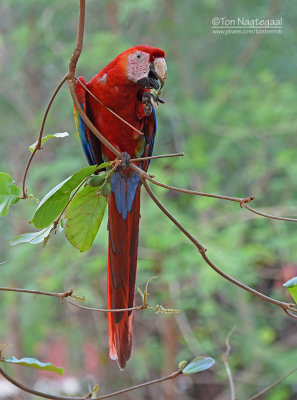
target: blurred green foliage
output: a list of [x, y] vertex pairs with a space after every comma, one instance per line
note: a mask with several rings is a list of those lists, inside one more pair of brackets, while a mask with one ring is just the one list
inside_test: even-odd
[[[144, 0], [137, 2], [130, 0], [87, 0], [85, 44], [76, 72], [88, 80], [120, 52], [136, 44], [149, 44], [165, 49], [168, 68], [168, 76], [164, 96], [166, 104], [158, 109], [158, 133], [154, 154], [184, 151], [187, 157], [152, 161], [150, 171], [159, 180], [176, 186], [233, 196], [256, 195], [253, 206], [269, 213], [296, 217], [297, 175], [296, 148], [297, 143], [296, 38], [297, 9], [290, 0], [261, 2], [173, 0]], [[15, 345], [5, 350], [6, 355], [35, 357], [45, 362], [62, 362], [66, 375], [79, 377], [85, 394], [89, 383], [100, 382], [100, 394], [163, 375], [174, 370], [180, 360], [206, 354], [217, 361], [212, 372], [176, 381], [173, 392], [164, 385], [143, 390], [141, 398], [191, 398], [228, 399], [227, 376], [220, 356], [225, 349], [225, 338], [233, 326], [238, 326], [230, 339], [232, 348], [229, 359], [239, 398], [247, 398], [280, 377], [296, 365], [296, 324], [279, 309], [256, 298], [225, 281], [205, 264], [197, 251], [143, 192], [137, 284], [142, 287], [151, 276], [159, 275], [150, 285], [150, 303], [181, 309], [183, 314], [164, 316], [147, 311], [135, 313], [135, 334], [133, 354], [124, 374], [108, 359], [107, 316], [74, 309], [54, 299], [21, 294], [1, 293], [0, 325], [0, 342]], [[0, 170], [11, 174], [19, 184], [30, 153], [28, 147], [35, 142], [46, 105], [55, 87], [65, 72], [74, 47], [77, 23], [78, 2], [34, 0], [2, 0], [0, 6], [0, 113], [1, 127]], [[297, 274], [297, 237], [295, 224], [269, 220], [251, 214], [234, 203], [180, 194], [153, 187], [154, 191], [179, 220], [207, 247], [209, 256], [222, 270], [265, 293], [285, 301], [291, 301], [282, 284]], [[25, 244], [9, 248], [9, 240], [29, 230], [36, 203], [30, 199], [17, 203], [1, 221], [0, 262], [9, 261], [1, 267], [1, 285], [60, 292], [73, 286], [76, 294], [86, 296], [88, 305], [101, 307], [106, 305], [107, 232], [105, 219], [90, 252], [80, 254], [59, 233], [46, 246]], [[50, 112], [45, 134], [67, 131], [71, 136], [63, 141], [48, 141], [34, 160], [28, 176], [28, 192], [40, 199], [54, 186], [86, 164], [75, 130], [71, 100], [66, 84], [58, 95]], [[276, 35], [212, 35], [211, 20], [215, 17], [283, 18], [283, 33]], [[292, 376], [265, 397], [269, 400], [296, 400], [296, 377]], [[132, 392], [129, 399], [139, 399], [140, 392]], [[15, 376], [22, 378], [22, 372], [11, 368]], [[35, 382], [36, 376], [26, 376], [27, 381]], [[63, 351], [55, 352], [61, 342]]]

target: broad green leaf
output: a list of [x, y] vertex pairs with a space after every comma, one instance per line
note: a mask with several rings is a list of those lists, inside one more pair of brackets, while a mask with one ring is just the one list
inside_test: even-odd
[[3, 216], [7, 214], [10, 205], [14, 204], [18, 202], [20, 198], [20, 189], [14, 184], [14, 180], [7, 174], [2, 172], [0, 172], [0, 216]]
[[71, 244], [82, 252], [89, 250], [95, 238], [103, 218], [107, 203], [107, 198], [98, 194], [98, 188], [94, 188], [90, 186], [87, 186], [76, 195], [70, 203], [66, 210], [65, 215], [66, 224], [65, 231], [67, 237]]
[[[41, 146], [43, 144], [51, 138], [63, 138], [69, 136], [69, 133], [65, 132], [60, 133], [50, 134], [42, 138], [41, 142]], [[29, 147], [29, 149], [32, 153], [33, 152], [38, 142], [37, 140], [36, 142]]]
[[31, 222], [33, 223], [35, 227], [41, 229], [49, 226], [59, 215], [63, 210], [67, 204], [69, 200], [71, 193], [83, 180], [89, 176], [98, 169], [98, 166], [88, 166], [83, 168], [70, 177], [65, 180], [52, 189], [42, 200], [39, 205]]
[[10, 245], [14, 246], [15, 245], [22, 243], [38, 244], [39, 243], [44, 242], [44, 241], [50, 234], [53, 227], [53, 224], [48, 227], [40, 231], [29, 233], [25, 233], [20, 235], [16, 237], [12, 240], [10, 241]]
[[56, 366], [50, 363], [43, 363], [36, 359], [32, 358], [28, 358], [16, 359], [15, 357], [11, 357], [7, 359], [2, 359], [1, 361], [14, 364], [18, 364], [38, 369], [57, 373], [61, 375], [63, 375], [63, 368], [59, 367]]
[[296, 304], [297, 304], [297, 277], [295, 277], [291, 279], [282, 285], [285, 287], [286, 287], [289, 292], [293, 298]]
[[215, 361], [213, 358], [209, 357], [198, 357], [194, 359], [182, 369], [182, 373], [188, 375], [197, 373], [208, 369], [211, 368]]

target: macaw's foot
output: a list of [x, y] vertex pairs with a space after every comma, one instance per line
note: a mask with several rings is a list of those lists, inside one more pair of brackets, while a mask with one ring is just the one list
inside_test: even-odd
[[121, 165], [121, 169], [126, 169], [128, 167], [130, 160], [131, 157], [130, 156], [127, 152], [122, 152], [121, 154], [121, 158], [122, 162]]
[[165, 102], [164, 100], [156, 96], [149, 92], [145, 92], [142, 98], [142, 100], [144, 112], [146, 115], [150, 115], [152, 111], [153, 107], [156, 108], [158, 107], [158, 103], [164, 104]]

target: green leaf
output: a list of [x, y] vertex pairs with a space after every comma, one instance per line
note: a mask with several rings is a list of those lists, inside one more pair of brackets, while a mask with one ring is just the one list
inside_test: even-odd
[[95, 165], [93, 166], [88, 166], [83, 168], [70, 177], [65, 180], [52, 189], [42, 200], [39, 205], [31, 222], [33, 223], [35, 227], [41, 229], [47, 227], [56, 219], [66, 206], [72, 192], [83, 180], [89, 176], [99, 168]]
[[297, 304], [297, 277], [295, 277], [291, 279], [282, 285], [285, 287], [286, 287], [289, 292], [293, 298], [296, 304]]
[[82, 252], [89, 250], [95, 238], [103, 218], [107, 203], [106, 197], [98, 195], [98, 188], [94, 188], [90, 186], [87, 186], [76, 194], [70, 203], [65, 213], [66, 226], [65, 231], [67, 237], [71, 244]]
[[9, 242], [12, 246], [22, 243], [39, 244], [37, 243], [45, 242], [43, 241], [47, 239], [50, 234], [52, 229], [53, 229], [53, 224], [48, 227], [40, 231], [29, 233], [25, 233], [18, 236]]
[[16, 359], [15, 357], [11, 357], [7, 359], [2, 359], [1, 361], [9, 363], [16, 364], [24, 365], [29, 367], [38, 369], [57, 373], [61, 375], [63, 375], [63, 368], [59, 367], [56, 366], [50, 363], [43, 363], [36, 359], [32, 358], [28, 358]]
[[3, 216], [7, 214], [10, 205], [14, 204], [18, 202], [20, 198], [20, 189], [14, 184], [14, 180], [7, 174], [2, 172], [0, 172], [0, 216]]
[[[69, 133], [65, 132], [60, 133], [50, 134], [42, 138], [41, 142], [41, 146], [43, 144], [51, 138], [63, 138], [69, 136]], [[33, 152], [38, 142], [37, 140], [36, 142], [29, 147], [29, 149], [32, 153]]]
[[194, 374], [208, 369], [212, 367], [215, 362], [214, 358], [209, 357], [205, 357], [201, 356], [203, 357], [198, 357], [194, 359], [182, 369], [182, 373], [188, 375]]

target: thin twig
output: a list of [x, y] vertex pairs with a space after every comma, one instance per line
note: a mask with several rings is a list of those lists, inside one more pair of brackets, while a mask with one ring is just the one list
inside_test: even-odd
[[257, 399], [279, 384], [280, 383], [292, 374], [297, 371], [297, 367], [296, 367], [290, 371], [279, 379], [257, 394], [249, 398], [248, 400], [253, 400]]
[[249, 202], [255, 199], [255, 198], [256, 197], [252, 196], [245, 198], [232, 197], [228, 196], [212, 194], [185, 189], [172, 186], [159, 182], [147, 175], [146, 174], [145, 179], [146, 179], [152, 183], [163, 188], [183, 193], [200, 196], [215, 198], [236, 202], [240, 203], [240, 204], [244, 203], [244, 204]]
[[242, 203], [242, 204], [247, 210], [251, 211], [251, 212], [266, 218], [272, 219], [285, 221], [292, 222], [297, 222], [297, 219], [293, 218], [283, 217], [276, 216], [264, 213], [256, 210], [247, 205], [246, 203]]
[[112, 309], [96, 308], [85, 306], [78, 304], [72, 302], [68, 300], [66, 300], [67, 303], [73, 306], [78, 308], [87, 310], [91, 311], [100, 312], [116, 312], [133, 311], [137, 311], [142, 310], [148, 308], [148, 306], [147, 305], [137, 306], [129, 308], [119, 309]]
[[[14, 385], [26, 392], [38, 396], [48, 399], [55, 400], [83, 400], [91, 398], [92, 394], [89, 394], [83, 397], [71, 397], [51, 395], [49, 394], [37, 391], [20, 383], [10, 376], [0, 367], [0, 374], [6, 379]], [[102, 400], [116, 396], [127, 392], [147, 386], [157, 383], [176, 378], [183, 373], [179, 370], [174, 372], [168, 376], [149, 381], [129, 388], [124, 389], [105, 395], [98, 397], [92, 399], [94, 400]]]
[[67, 297], [71, 297], [73, 295], [74, 289], [71, 289], [65, 292], [61, 293], [49, 292], [37, 290], [32, 290], [16, 288], [0, 287], [0, 291], [18, 292], [22, 293], [26, 293], [42, 295], [50, 296], [55, 297], [62, 299], [63, 299]]
[[75, 48], [70, 60], [68, 70], [68, 81], [74, 78], [77, 64], [79, 58], [82, 50], [83, 44], [84, 35], [85, 15], [85, 0], [80, 0], [79, 13], [79, 17], [77, 35]]
[[142, 157], [131, 159], [130, 158], [130, 162], [134, 162], [145, 161], [149, 160], [165, 158], [176, 157], [184, 156], [185, 154], [182, 152], [178, 153], [168, 154], [162, 155], [158, 155], [146, 157]]
[[295, 309], [293, 309], [290, 307], [286, 308], [288, 309], [284, 309], [285, 313], [291, 317], [295, 319], [297, 319], [297, 316], [293, 314], [288, 311], [289, 310], [295, 311]]
[[230, 337], [236, 328], [235, 325], [228, 334], [225, 341], [226, 346], [226, 350], [225, 353], [223, 353], [221, 357], [223, 362], [224, 363], [228, 378], [229, 382], [230, 389], [231, 395], [231, 400], [236, 400], [235, 393], [235, 387], [233, 379], [233, 376], [228, 362], [228, 358], [231, 350], [231, 347], [229, 341]]
[[72, 397], [60, 396], [52, 395], [35, 390], [30, 387], [24, 385], [8, 375], [0, 366], [0, 374], [11, 383], [15, 386], [28, 393], [30, 393], [34, 395], [39, 396], [43, 398], [54, 400], [82, 400], [88, 398], [92, 397], [91, 396], [87, 397], [88, 396], [82, 397]]
[[67, 74], [66, 74], [59, 83], [51, 97], [44, 114], [39, 134], [36, 145], [30, 157], [26, 166], [23, 178], [22, 187], [22, 198], [24, 199], [28, 198], [25, 186], [26, 182], [26, 178], [28, 173], [29, 168], [34, 157], [37, 151], [41, 149], [41, 142], [45, 125], [48, 114], [52, 104], [57, 94], [67, 79]]
[[175, 371], [175, 372], [165, 377], [160, 378], [144, 383], [125, 389], [114, 392], [107, 395], [101, 396], [94, 399], [95, 400], [101, 400], [113, 397], [130, 391], [144, 387], [157, 383], [164, 382], [164, 381], [174, 379], [182, 374], [182, 371]]
[[61, 299], [65, 299], [65, 302], [75, 307], [91, 311], [104, 312], [116, 312], [133, 311], [137, 311], [149, 308], [151, 308], [151, 306], [143, 304], [144, 305], [129, 308], [119, 309], [111, 309], [97, 308], [89, 307], [74, 303], [65, 298], [70, 297], [76, 298], [73, 295], [74, 289], [71, 289], [65, 292], [61, 293], [53, 292], [49, 292], [37, 290], [33, 290], [17, 288], [5, 287], [0, 287], [0, 291], [12, 292], [25, 293], [33, 294], [42, 295], [60, 298]]
[[278, 220], [292, 222], [297, 222], [297, 219], [293, 218], [276, 216], [269, 214], [261, 212], [247, 205], [247, 203], [255, 199], [255, 196], [251, 196], [246, 198], [240, 198], [220, 195], [212, 194], [201, 192], [180, 188], [172, 186], [159, 182], [147, 175], [146, 174], [145, 178], [152, 183], [163, 188], [183, 193], [200, 196], [215, 198], [230, 201], [236, 202], [240, 203], [240, 206], [244, 206], [248, 210], [253, 213], [269, 219], [273, 219]]

